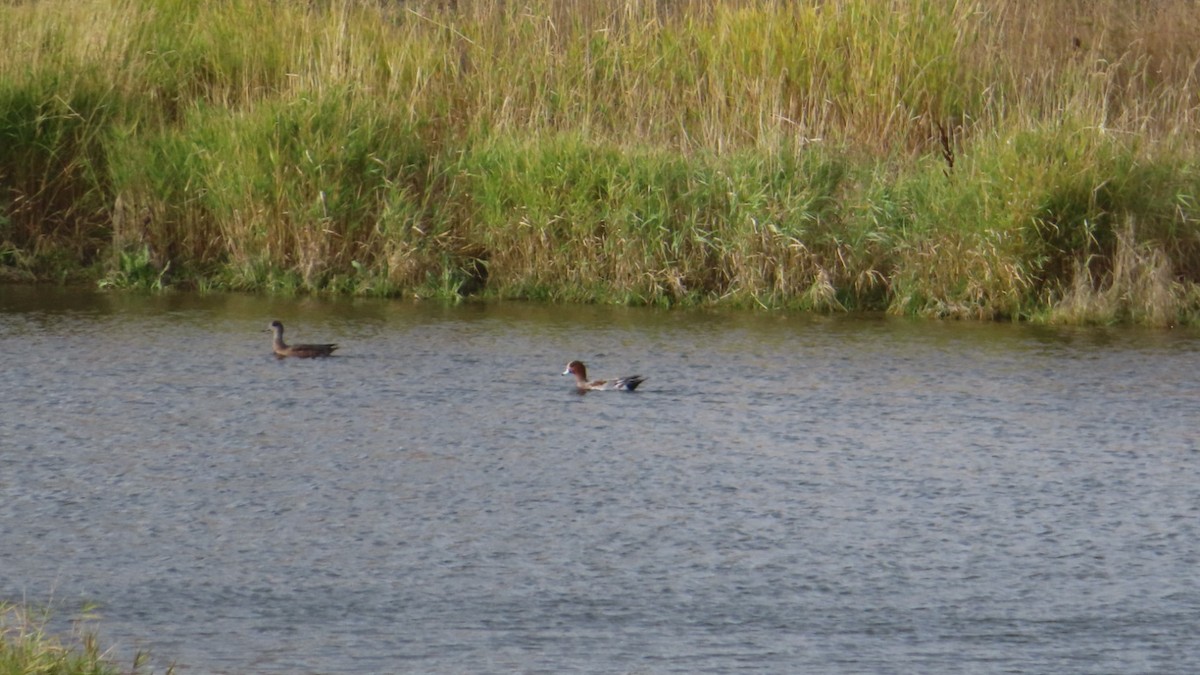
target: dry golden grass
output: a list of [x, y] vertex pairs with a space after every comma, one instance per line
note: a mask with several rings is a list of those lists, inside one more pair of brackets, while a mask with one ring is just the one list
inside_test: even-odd
[[[1054, 304], [1050, 315], [1052, 320], [1059, 323], [1090, 324], [1108, 324], [1128, 322], [1161, 327], [1173, 326], [1180, 320], [1179, 308], [1186, 305], [1188, 289], [1177, 281], [1168, 258], [1160, 248], [1137, 241], [1134, 222], [1130, 221], [1120, 235], [1111, 261], [1099, 261], [1100, 265], [1089, 265], [1087, 261], [1080, 261], [1075, 265], [1073, 282], [1058, 302]], [[1098, 273], [1094, 268], [1105, 270]]]

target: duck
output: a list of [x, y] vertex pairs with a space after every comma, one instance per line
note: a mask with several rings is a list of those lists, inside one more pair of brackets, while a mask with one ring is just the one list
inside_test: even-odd
[[600, 380], [588, 381], [586, 367], [583, 362], [576, 360], [569, 362], [562, 375], [574, 375], [576, 380], [576, 387], [580, 392], [595, 390], [610, 390], [633, 391], [646, 379], [639, 375], [630, 376], [609, 380]]
[[288, 345], [283, 340], [284, 326], [280, 321], [276, 320], [271, 322], [267, 330], [274, 333], [273, 344], [273, 351], [277, 358], [289, 357], [308, 358], [329, 356], [338, 348], [337, 344], [330, 343], [310, 344], [300, 344]]

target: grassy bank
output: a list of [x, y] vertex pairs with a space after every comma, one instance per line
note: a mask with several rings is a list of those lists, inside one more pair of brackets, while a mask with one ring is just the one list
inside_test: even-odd
[[0, 273], [7, 278], [81, 280], [116, 287], [163, 287], [454, 297], [462, 295], [667, 305], [716, 303], [821, 310], [885, 309], [903, 314], [1167, 325], [1200, 318], [1200, 29], [1191, 0], [1026, 3], [1019, 0], [841, 0], [834, 2], [590, 0], [353, 2], [338, 1], [43, 0], [0, 7], [0, 162]]
[[46, 618], [25, 607], [0, 602], [0, 673], [19, 675], [117, 675], [143, 672], [139, 664], [135, 663], [131, 670], [124, 670], [117, 666], [108, 655], [101, 650], [93, 634], [80, 631], [68, 636], [52, 634], [46, 630]]

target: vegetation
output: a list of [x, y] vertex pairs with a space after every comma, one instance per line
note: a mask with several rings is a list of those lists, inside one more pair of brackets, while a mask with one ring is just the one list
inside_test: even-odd
[[881, 309], [904, 314], [1077, 322], [1195, 323], [1200, 317], [1200, 32], [1193, 1], [858, 0], [778, 2], [771, 0], [281, 0], [39, 0], [0, 7], [0, 266], [0, 279], [96, 280], [107, 287], [228, 289], [456, 297], [464, 295], [666, 305], [716, 303], [829, 311]]
[[[89, 633], [80, 633], [70, 636], [66, 642], [60, 637], [46, 632], [46, 618], [31, 616], [29, 608], [0, 602], [0, 674], [23, 675], [119, 675], [124, 672], [134, 674], [142, 671], [136, 661], [131, 671], [121, 671], [98, 647], [95, 636]], [[141, 654], [135, 661], [142, 660]]]

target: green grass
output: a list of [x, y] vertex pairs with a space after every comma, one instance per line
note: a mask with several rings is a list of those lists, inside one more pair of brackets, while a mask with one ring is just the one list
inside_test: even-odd
[[48, 615], [22, 606], [0, 602], [0, 675], [133, 675], [143, 671], [144, 654], [138, 654], [131, 669], [123, 669], [113, 662], [111, 655], [101, 649], [94, 634], [79, 627], [69, 635], [60, 635], [47, 632]]
[[1012, 0], [916, 0], [777, 3], [764, 0], [437, 2], [98, 0], [49, 0], [0, 8], [0, 226], [0, 279], [88, 281], [112, 288], [189, 288], [447, 298], [472, 296], [671, 306], [705, 304], [832, 311], [870, 309], [917, 315], [1067, 322], [1175, 324], [1199, 317], [1200, 32], [1189, 0], [1033, 4]]

